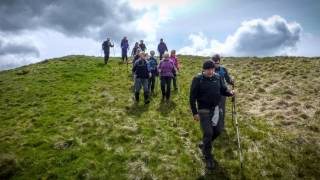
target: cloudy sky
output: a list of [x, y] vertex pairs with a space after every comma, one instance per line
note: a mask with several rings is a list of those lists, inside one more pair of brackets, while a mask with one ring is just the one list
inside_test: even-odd
[[78, 54], [102, 56], [101, 43], [109, 36], [116, 45], [111, 55], [120, 55], [120, 49], [118, 45], [123, 36], [127, 36], [132, 47], [134, 42], [141, 39], [145, 40], [148, 50], [156, 49], [159, 39], [163, 37], [169, 49], [175, 49], [181, 54], [188, 54], [209, 56], [217, 52], [225, 56], [267, 56], [282, 55], [305, 56], [320, 56], [320, 0], [314, 0], [190, 0], [83, 0], [0, 0], [0, 70], [12, 68], [54, 57], [58, 57], [73, 54]]

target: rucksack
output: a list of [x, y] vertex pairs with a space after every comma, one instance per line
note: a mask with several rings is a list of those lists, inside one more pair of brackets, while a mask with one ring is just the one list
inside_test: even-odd
[[217, 73], [222, 77], [225, 77], [226, 72], [224, 67], [222, 66], [221, 67], [220, 65], [219, 70]]

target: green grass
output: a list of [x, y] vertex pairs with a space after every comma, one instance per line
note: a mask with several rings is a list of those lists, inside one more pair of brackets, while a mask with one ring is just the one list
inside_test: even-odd
[[224, 63], [237, 82], [238, 111], [244, 158], [244, 166], [241, 170], [239, 165], [235, 132], [232, 125], [230, 112], [231, 104], [229, 98], [227, 103], [226, 132], [220, 136], [214, 144], [214, 153], [219, 165], [218, 169], [212, 173], [205, 170], [197, 144], [201, 139], [199, 123], [193, 121], [188, 102], [189, 88], [193, 76], [200, 72], [202, 63], [206, 59], [201, 57], [181, 56], [182, 69], [178, 78], [179, 92], [173, 92], [171, 103], [161, 103], [160, 89], [147, 107], [141, 103], [135, 106], [132, 97], [132, 82], [126, 65], [121, 65], [118, 58], [111, 58], [109, 66], [104, 66], [102, 58], [83, 56], [68, 56], [11, 70], [0, 72], [0, 179], [207, 179], [317, 179], [320, 175], [320, 145], [319, 134], [320, 104], [319, 100], [320, 84], [319, 74], [320, 64], [319, 59], [286, 57], [262, 58], [225, 58]]

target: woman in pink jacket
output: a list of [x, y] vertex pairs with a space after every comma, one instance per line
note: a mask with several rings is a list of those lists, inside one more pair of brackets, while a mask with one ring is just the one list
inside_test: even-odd
[[[178, 73], [180, 66], [179, 68], [179, 63], [177, 58], [176, 56], [176, 52], [175, 50], [171, 50], [170, 59], [170, 60], [174, 65], [176, 68]], [[174, 73], [174, 76], [172, 80], [173, 80], [173, 86], [175, 91], [176, 91], [178, 90], [177, 85], [177, 73]]]

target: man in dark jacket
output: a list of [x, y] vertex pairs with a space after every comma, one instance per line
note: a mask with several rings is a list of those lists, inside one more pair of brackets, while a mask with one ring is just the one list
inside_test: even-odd
[[107, 38], [107, 40], [103, 42], [102, 47], [102, 48], [104, 52], [104, 63], [107, 64], [109, 59], [110, 51], [110, 47], [114, 47], [114, 45], [110, 42], [110, 38]]
[[161, 37], [160, 42], [158, 45], [158, 49], [157, 47], [160, 56], [160, 60], [162, 60], [162, 55], [163, 57], [164, 52], [168, 51], [168, 49], [162, 38]]
[[128, 59], [127, 53], [129, 49], [129, 45], [126, 35], [121, 41], [121, 45], [122, 57], [122, 61], [124, 64], [124, 60], [125, 58], [127, 63]]
[[150, 102], [149, 99], [149, 89], [148, 85], [150, 76], [151, 78], [151, 73], [150, 68], [147, 62], [145, 53], [144, 52], [140, 52], [140, 57], [134, 64], [132, 71], [134, 75], [135, 82], [134, 86], [135, 90], [135, 98], [136, 102], [139, 102], [139, 93], [142, 87], [143, 87], [144, 91], [144, 100], [145, 104], [148, 104]]
[[[213, 56], [211, 60], [215, 63], [215, 72], [218, 73], [223, 80], [223, 82], [228, 84], [230, 85], [234, 85], [234, 79], [233, 81], [229, 75], [228, 71], [225, 67], [220, 64], [220, 56], [217, 54]], [[226, 97], [223, 96], [221, 99], [220, 104], [221, 109], [222, 107], [223, 115], [223, 120], [225, 117], [225, 107]]]
[[146, 48], [147, 50], [145, 43], [144, 45], [144, 41], [142, 40], [140, 40], [140, 44], [139, 45], [140, 49], [144, 52], [146, 52]]
[[214, 169], [215, 165], [213, 160], [214, 159], [211, 153], [212, 147], [212, 143], [219, 135], [222, 131], [224, 127], [224, 122], [221, 116], [222, 111], [219, 107], [220, 100], [222, 96], [233, 96], [234, 92], [230, 91], [224, 84], [222, 79], [219, 75], [215, 73], [214, 69], [215, 67], [213, 61], [206, 61], [203, 65], [203, 73], [197, 76], [193, 79], [190, 91], [190, 104], [193, 115], [195, 120], [200, 122], [201, 129], [203, 133], [203, 143], [202, 152], [204, 156], [206, 164], [206, 168], [210, 169]]

